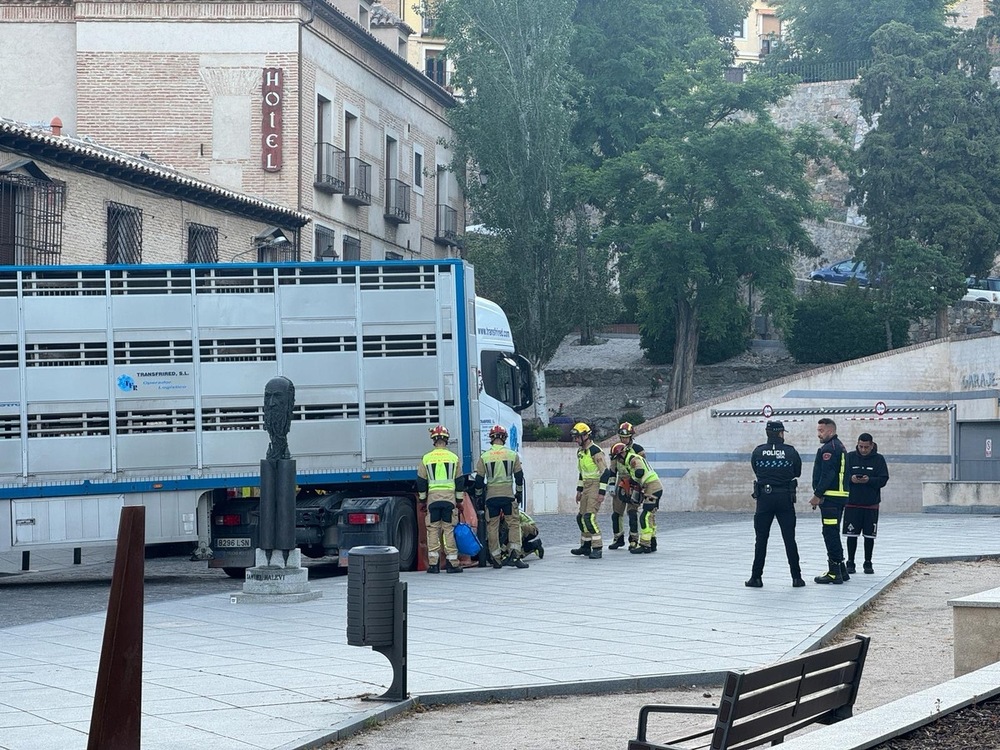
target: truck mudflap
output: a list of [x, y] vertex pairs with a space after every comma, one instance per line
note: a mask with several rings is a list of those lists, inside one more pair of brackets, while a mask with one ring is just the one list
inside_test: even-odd
[[414, 498], [410, 496], [387, 496], [385, 497], [351, 498], [343, 500], [338, 521], [338, 564], [342, 567], [348, 566], [348, 554], [351, 548], [358, 546], [377, 545], [394, 546], [399, 552], [400, 569], [404, 571], [413, 569], [418, 560], [418, 536], [419, 530]]

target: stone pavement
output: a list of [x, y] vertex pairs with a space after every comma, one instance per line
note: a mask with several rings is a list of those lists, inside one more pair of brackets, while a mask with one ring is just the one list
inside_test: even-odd
[[[600, 562], [571, 557], [568, 543], [546, 543], [546, 558], [525, 571], [472, 569], [459, 576], [408, 573], [409, 617], [409, 688], [411, 695], [449, 701], [651, 688], [713, 680], [719, 672], [771, 663], [812, 648], [918, 559], [1000, 555], [995, 517], [960, 515], [884, 515], [875, 555], [876, 575], [855, 575], [846, 585], [791, 588], [777, 527], [773, 530], [763, 589], [745, 589], [753, 548], [750, 517], [713, 525], [671, 528], [670, 514], [663, 514], [659, 553], [643, 556], [607, 551]], [[387, 659], [369, 649], [346, 645], [346, 577], [314, 580], [324, 598], [297, 605], [232, 604], [221, 594], [146, 604], [145, 617], [142, 750], [205, 746], [218, 750], [312, 748], [400, 705], [362, 700], [383, 693], [392, 678]], [[85, 748], [104, 624], [103, 612], [0, 629], [0, 747], [4, 750], [73, 750]], [[797, 537], [807, 578], [825, 567], [818, 514], [801, 512]], [[648, 634], [641, 659], [630, 658], [621, 647], [636, 633]]]

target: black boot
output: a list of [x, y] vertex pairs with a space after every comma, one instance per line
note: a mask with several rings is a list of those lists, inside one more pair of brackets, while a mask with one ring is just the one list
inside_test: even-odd
[[603, 552], [602, 548], [592, 548], [589, 554], [589, 559], [601, 559]]
[[626, 542], [623, 536], [618, 536], [620, 537], [616, 537], [612, 544], [611, 543], [608, 547], [609, 550], [615, 550], [620, 549], [625, 546]]
[[453, 573], [462, 573], [463, 571], [462, 566], [453, 564], [450, 560], [446, 560], [446, 573], [452, 574]]
[[846, 569], [848, 574], [856, 573], [856, 566], [854, 560], [848, 560], [846, 563]]
[[520, 569], [525, 569], [529, 568], [529, 564], [525, 562], [512, 550], [503, 561], [503, 566], [514, 567]]
[[850, 577], [849, 573], [854, 571], [849, 571], [847, 566], [844, 562], [840, 562], [840, 568], [841, 576], [844, 582], [849, 581]]
[[841, 572], [841, 567], [842, 563], [830, 560], [828, 563], [828, 572], [814, 578], [815, 583], [820, 584], [842, 584], [844, 581]]
[[590, 556], [592, 547], [592, 542], [587, 541], [585, 542], [581, 542], [581, 546], [577, 548], [571, 549], [571, 554], [579, 556]]
[[763, 583], [761, 577], [753, 575], [749, 580], [745, 581], [744, 585], [747, 587], [758, 588], [763, 588]]
[[657, 540], [655, 536], [653, 536], [650, 541], [650, 551], [652, 552], [656, 552], [657, 548]]
[[493, 569], [498, 569], [502, 568], [502, 564], [500, 560], [496, 557], [491, 554], [490, 559], [490, 563]]

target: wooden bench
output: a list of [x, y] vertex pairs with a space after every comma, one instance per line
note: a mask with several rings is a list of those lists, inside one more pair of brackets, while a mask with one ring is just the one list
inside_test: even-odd
[[[628, 750], [688, 750], [692, 748], [707, 748], [711, 750], [738, 750], [782, 743], [785, 736], [813, 723], [829, 724], [851, 717], [869, 645], [869, 636], [857, 635], [853, 641], [821, 649], [791, 660], [741, 673], [728, 672], [719, 707], [651, 704], [640, 709], [636, 739], [629, 742]], [[669, 740], [662, 744], [646, 741], [649, 715], [656, 713], [716, 714], [715, 727]]]

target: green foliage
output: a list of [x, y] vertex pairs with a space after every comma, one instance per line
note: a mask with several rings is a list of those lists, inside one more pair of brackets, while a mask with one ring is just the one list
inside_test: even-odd
[[[564, 190], [571, 112], [567, 109], [572, 0], [532, 3], [521, 0], [443, 0], [437, 7], [435, 31], [448, 40], [446, 53], [455, 66], [452, 83], [467, 95], [448, 114], [456, 134], [452, 166], [479, 221], [490, 228], [494, 242], [484, 244], [480, 252], [501, 261], [497, 269], [476, 269], [489, 282], [481, 287], [489, 296], [505, 306], [518, 347], [537, 369], [545, 365], [574, 323], [565, 313], [574, 307], [576, 250], [564, 235], [567, 228]], [[465, 178], [468, 166], [490, 175], [486, 186]]]
[[[854, 281], [841, 288], [837, 288], [824, 284], [814, 284], [805, 296], [798, 301], [795, 307], [794, 321], [785, 340], [789, 352], [796, 361], [803, 363], [836, 363], [870, 355], [887, 350], [885, 318], [879, 314], [878, 290], [862, 290]], [[895, 318], [890, 325], [893, 347], [906, 345], [908, 325], [905, 319]]]
[[[996, 58], [990, 51], [991, 27], [997, 19], [988, 19], [972, 31], [922, 34], [903, 24], [889, 24], [873, 36], [875, 59], [852, 91], [861, 102], [861, 112], [870, 122], [878, 118], [877, 127], [868, 133], [857, 154], [857, 171], [851, 178], [851, 195], [870, 226], [870, 236], [857, 254], [871, 264], [883, 264], [891, 282], [903, 284], [913, 269], [898, 252], [897, 240], [914, 240], [942, 278], [936, 289], [948, 288], [941, 304], [961, 298], [962, 289], [946, 281], [960, 275], [984, 275], [993, 267], [1000, 230], [1000, 163], [994, 156], [1000, 152], [1000, 92], [989, 77]], [[933, 251], [941, 257], [926, 256]]]
[[[750, 313], [746, 306], [734, 301], [721, 304], [721, 298], [717, 298], [718, 309], [706, 317], [711, 321], [711, 325], [702, 326], [699, 332], [699, 339], [697, 363], [703, 365], [725, 361], [746, 351], [749, 346]], [[676, 326], [671, 312], [641, 306], [640, 343], [647, 359], [654, 364], [670, 364], [673, 360], [676, 337]]]
[[780, 48], [781, 54], [768, 62], [776, 61], [779, 57], [794, 58], [813, 64], [826, 64], [851, 61], [867, 61], [872, 57], [873, 49], [872, 35], [887, 23], [895, 21], [905, 23], [921, 33], [942, 31], [945, 27], [946, 10], [952, 3], [948, 0], [773, 0], [784, 23], [784, 35]]
[[646, 421], [646, 420], [641, 411], [635, 410], [629, 410], [622, 413], [619, 419], [619, 424], [625, 422], [629, 422], [636, 426]]
[[557, 425], [551, 425], [537, 428], [534, 433], [534, 439], [543, 442], [554, 442], [559, 441], [563, 430]]

